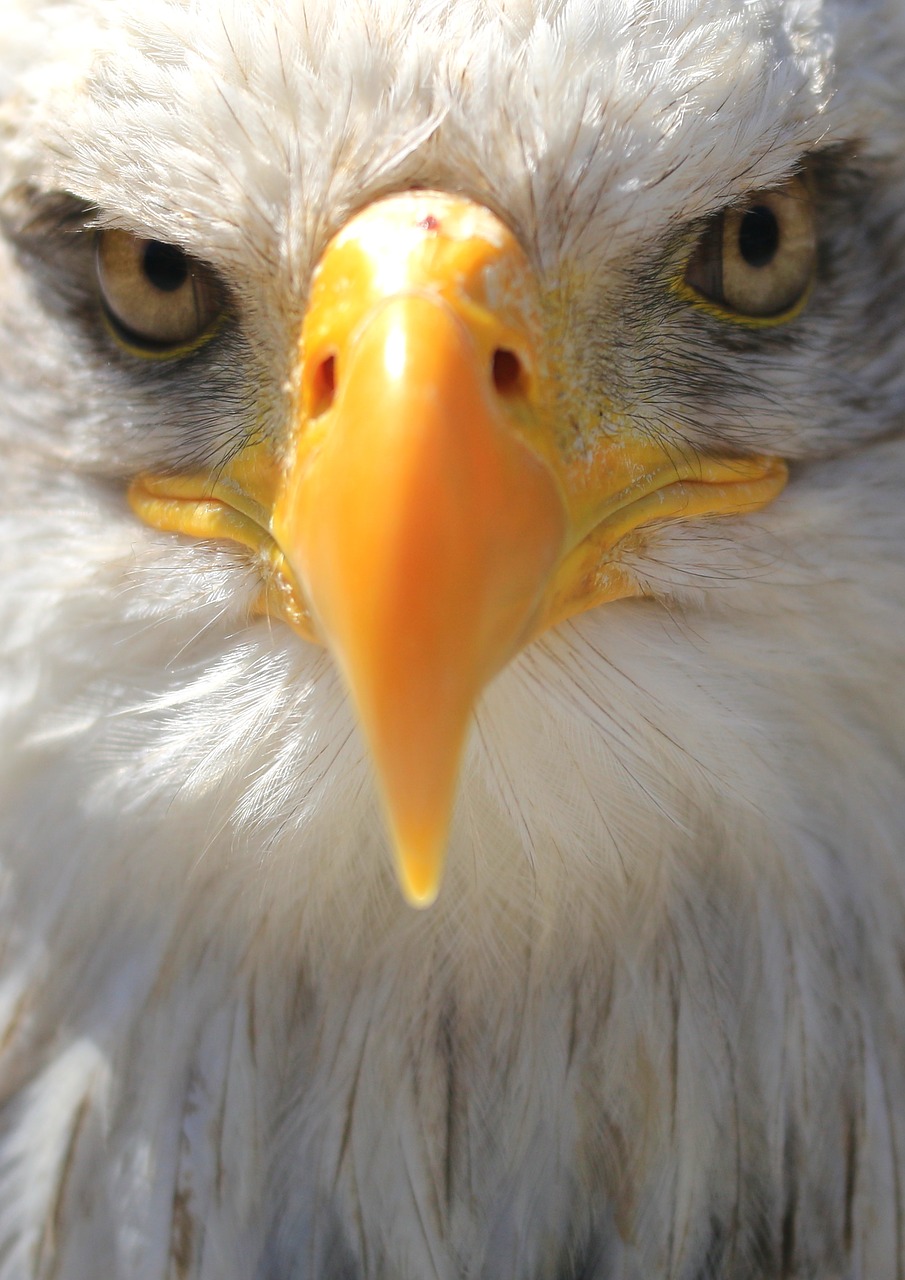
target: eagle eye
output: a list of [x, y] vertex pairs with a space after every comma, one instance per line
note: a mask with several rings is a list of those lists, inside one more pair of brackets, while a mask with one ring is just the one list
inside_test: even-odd
[[184, 354], [211, 333], [222, 310], [222, 292], [212, 272], [192, 259], [179, 247], [117, 229], [101, 231], [97, 237], [96, 268], [101, 301], [115, 335], [136, 353], [162, 356]]
[[727, 208], [712, 220], [695, 247], [685, 269], [684, 284], [699, 298], [716, 305], [726, 316], [775, 324], [791, 318], [806, 298], [815, 274], [817, 259], [817, 241], [813, 200], [806, 179], [796, 175], [781, 187], [749, 195], [743, 203]]

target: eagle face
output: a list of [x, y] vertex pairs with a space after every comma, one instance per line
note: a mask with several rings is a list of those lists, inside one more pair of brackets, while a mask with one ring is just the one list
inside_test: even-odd
[[902, 489], [905, 29], [895, 0], [600, 3], [246, 0], [215, 5], [21, 2], [0, 39], [0, 656], [0, 1094], [0, 1278], [517, 1280], [898, 1277], [905, 1266], [905, 969]]

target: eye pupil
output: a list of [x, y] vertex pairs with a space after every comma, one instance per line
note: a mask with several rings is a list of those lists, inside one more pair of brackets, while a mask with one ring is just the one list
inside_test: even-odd
[[739, 224], [738, 239], [739, 252], [746, 263], [753, 268], [760, 268], [769, 265], [775, 256], [779, 247], [780, 233], [779, 223], [774, 213], [765, 205], [756, 205], [746, 211]]
[[167, 293], [174, 292], [183, 286], [188, 278], [189, 268], [185, 254], [179, 248], [157, 241], [149, 241], [145, 250], [142, 262], [143, 271], [148, 282], [159, 291]]

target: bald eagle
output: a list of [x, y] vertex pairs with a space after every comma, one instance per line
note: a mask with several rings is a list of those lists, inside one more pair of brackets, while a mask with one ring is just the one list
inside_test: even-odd
[[20, 0], [7, 0], [0, 40], [0, 1280], [900, 1280], [905, 1273], [905, 16], [900, 0]]

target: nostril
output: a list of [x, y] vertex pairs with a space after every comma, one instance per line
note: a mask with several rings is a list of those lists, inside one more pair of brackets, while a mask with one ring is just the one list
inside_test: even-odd
[[314, 371], [311, 382], [310, 405], [310, 417], [320, 416], [332, 406], [335, 397], [336, 387], [336, 358], [334, 354], [330, 354], [320, 361]]
[[521, 361], [517, 354], [510, 349], [499, 348], [494, 351], [492, 362], [492, 377], [495, 388], [500, 395], [508, 398], [523, 393], [526, 388], [526, 375]]

